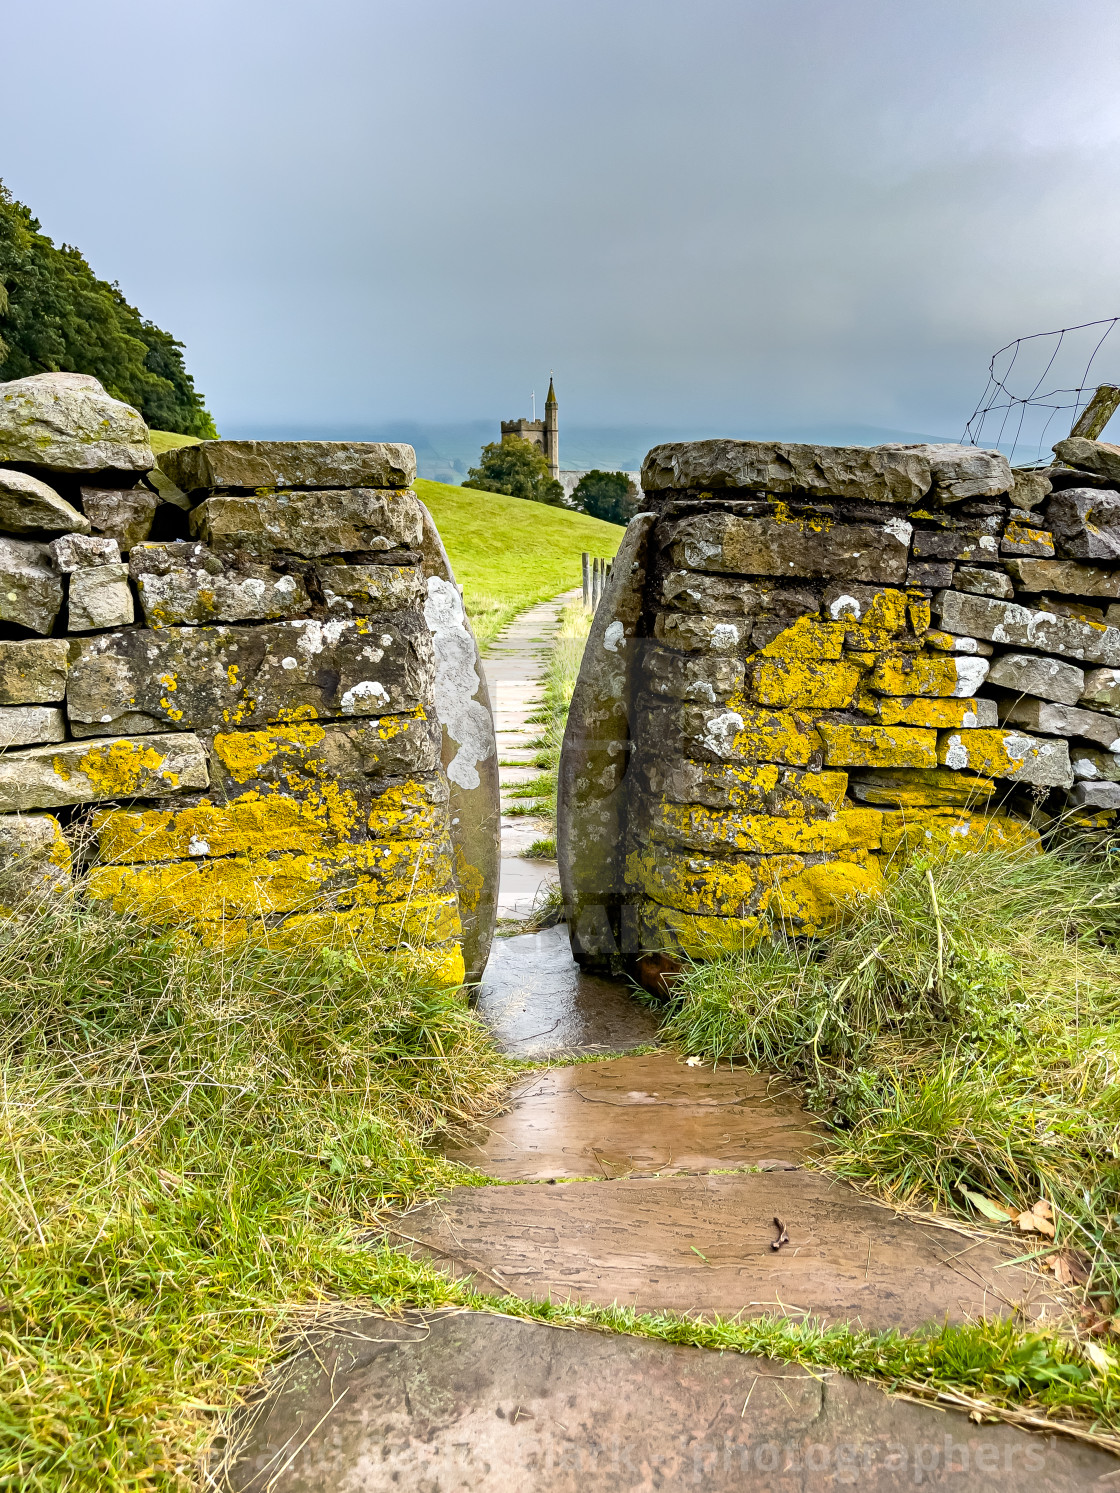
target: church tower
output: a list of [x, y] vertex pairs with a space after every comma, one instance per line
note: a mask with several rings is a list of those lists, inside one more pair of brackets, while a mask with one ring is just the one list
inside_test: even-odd
[[558, 404], [554, 389], [552, 375], [550, 371], [550, 381], [545, 408], [544, 452], [548, 465], [550, 475], [554, 479], [558, 479], [559, 473], [558, 424]]

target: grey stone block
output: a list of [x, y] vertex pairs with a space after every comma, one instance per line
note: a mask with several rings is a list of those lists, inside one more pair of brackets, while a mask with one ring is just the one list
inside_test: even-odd
[[127, 566], [119, 562], [80, 569], [71, 574], [68, 595], [68, 624], [70, 632], [84, 632], [108, 629], [131, 625], [134, 620], [134, 607]]
[[0, 640], [0, 704], [50, 703], [64, 699], [71, 645], [64, 639]]
[[68, 679], [67, 708], [71, 720], [108, 725], [127, 712], [138, 711], [164, 722], [164, 729], [247, 728], [284, 720], [338, 716], [369, 716], [405, 713], [431, 703], [434, 671], [431, 636], [421, 616], [398, 612], [378, 619], [372, 628], [344, 620], [282, 622], [252, 626], [176, 627], [115, 632], [82, 642]]
[[6, 813], [108, 800], [160, 797], [208, 787], [209, 777], [206, 754], [198, 737], [186, 733], [135, 738], [113, 738], [92, 742], [70, 742], [0, 755], [0, 812]]
[[1072, 807], [1102, 810], [1113, 810], [1120, 809], [1120, 783], [1108, 781], [1092, 782], [1082, 781], [1075, 784], [1069, 791], [1069, 801]]
[[316, 488], [408, 488], [416, 477], [416, 459], [413, 447], [402, 443], [303, 441], [208, 441], [167, 451], [159, 456], [159, 467], [179, 489], [189, 492], [201, 489]]
[[1070, 437], [1058, 442], [1052, 449], [1060, 461], [1076, 468], [1081, 468], [1114, 482], [1120, 482], [1120, 446], [1081, 437]]
[[640, 650], [640, 670], [645, 688], [656, 697], [714, 703], [727, 698], [734, 692], [743, 688], [745, 680], [745, 666], [741, 658], [717, 654], [684, 654], [659, 647], [654, 643], [645, 643]]
[[59, 706], [29, 704], [0, 707], [0, 751], [16, 747], [51, 743], [65, 740], [67, 732], [64, 713]]
[[749, 575], [811, 577], [902, 584], [906, 577], [911, 526], [901, 516], [880, 527], [792, 519], [742, 518], [725, 512], [714, 511], [689, 516], [671, 527], [672, 563], [695, 570]]
[[1014, 589], [1010, 578], [1001, 570], [962, 565], [957, 567], [953, 580], [953, 588], [967, 593], [1003, 599], [1011, 599], [1014, 595]]
[[1020, 590], [1027, 592], [1049, 592], [1083, 597], [1120, 598], [1120, 571], [1081, 564], [1071, 560], [1025, 558], [1008, 560], [1005, 567], [1014, 578]]
[[165, 730], [166, 722], [140, 712], [126, 712], [106, 722], [85, 722], [69, 718], [69, 733], [76, 739], [96, 737], [154, 734]]
[[654, 637], [668, 646], [685, 651], [698, 651], [724, 654], [745, 651], [750, 640], [751, 628], [733, 619], [687, 612], [663, 612], [657, 614], [654, 621]]
[[1120, 722], [1112, 717], [1083, 709], [1032, 699], [1022, 699], [1000, 706], [1001, 722], [1024, 726], [1046, 734], [1064, 737], [1079, 737], [1096, 743], [1111, 751], [1120, 751]]
[[0, 468], [0, 530], [17, 534], [75, 532], [86, 533], [89, 529], [89, 520], [44, 482], [21, 471]]
[[988, 677], [988, 683], [1064, 705], [1076, 705], [1085, 687], [1085, 672], [1074, 665], [1050, 658], [1021, 654], [1006, 654], [993, 661]]
[[1011, 504], [1027, 511], [1038, 507], [1051, 492], [1051, 483], [1048, 473], [1042, 470], [1026, 469], [1012, 469], [1013, 483], [1009, 497]]
[[48, 549], [56, 566], [62, 573], [70, 574], [80, 569], [120, 562], [120, 546], [115, 538], [74, 534], [67, 534], [48, 543]]
[[661, 581], [660, 599], [665, 606], [688, 611], [697, 611], [723, 616], [751, 618], [770, 616], [794, 618], [816, 612], [820, 603], [816, 592], [806, 587], [783, 587], [778, 585], [686, 570], [672, 570]]
[[948, 587], [953, 584], [954, 566], [952, 562], [942, 561], [913, 561], [907, 568], [906, 585], [932, 590]]
[[128, 568], [136, 584], [144, 619], [154, 629], [177, 625], [198, 625], [292, 618], [310, 610], [310, 602], [303, 577], [283, 573], [263, 564], [238, 564], [214, 555], [205, 545], [190, 540], [165, 543], [142, 543], [132, 549]]
[[422, 537], [421, 513], [414, 495], [407, 491], [347, 489], [335, 490], [269, 492], [250, 497], [220, 495], [208, 498], [190, 513], [191, 532], [220, 555], [240, 551], [255, 557], [267, 557], [277, 551], [308, 558], [367, 551], [376, 552], [416, 546]]
[[7, 906], [34, 902], [70, 888], [71, 855], [57, 818], [44, 814], [15, 814], [0, 816], [0, 904]]
[[1054, 495], [1047, 506], [1047, 521], [1061, 555], [1076, 559], [1120, 561], [1120, 493], [1092, 488], [1071, 488]]
[[82, 506], [96, 532], [116, 540], [123, 551], [128, 552], [135, 545], [148, 539], [160, 499], [158, 495], [145, 487], [118, 489], [83, 487], [81, 491]]
[[949, 633], [970, 635], [1014, 647], [1026, 647], [1091, 663], [1120, 668], [1120, 629], [1088, 623], [1004, 601], [948, 590], [937, 594], [934, 605], [944, 629]]
[[1031, 736], [1022, 731], [979, 728], [940, 732], [936, 758], [939, 764], [955, 769], [1040, 787], [1070, 787], [1074, 781], [1067, 740]]
[[137, 410], [109, 396], [93, 376], [62, 372], [37, 374], [0, 385], [0, 462], [20, 462], [59, 472], [86, 473], [109, 469], [144, 472], [155, 464], [145, 423]]
[[984, 640], [968, 636], [960, 636], [937, 629], [932, 629], [924, 635], [924, 643], [935, 651], [990, 657], [994, 652], [992, 645]]
[[968, 563], [980, 561], [997, 562], [999, 554], [999, 537], [978, 524], [965, 527], [932, 530], [915, 529], [912, 540], [912, 552], [915, 559], [935, 560]]
[[40, 634], [50, 633], [62, 603], [62, 583], [54, 568], [46, 545], [38, 542], [0, 537], [0, 620], [16, 623]]
[[1052, 558], [1055, 552], [1053, 537], [1050, 532], [1021, 522], [1009, 522], [1000, 543], [1000, 555], [1013, 558], [1019, 557]]
[[363, 564], [323, 565], [316, 569], [325, 606], [333, 616], [372, 616], [382, 613], [421, 605], [424, 597], [424, 576], [418, 566], [383, 566]]
[[1089, 781], [1106, 781], [1120, 783], [1120, 755], [1115, 755], [1110, 752], [1074, 745], [1070, 750], [1072, 768], [1075, 779]]
[[1120, 669], [1108, 668], [1101, 668], [1089, 672], [1085, 677], [1083, 689], [1078, 701], [1087, 708], [1099, 709], [1109, 713], [1120, 715]]

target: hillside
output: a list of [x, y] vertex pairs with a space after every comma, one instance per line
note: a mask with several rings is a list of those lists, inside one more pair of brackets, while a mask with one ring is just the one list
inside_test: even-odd
[[[413, 488], [431, 512], [445, 544], [480, 644], [485, 646], [516, 612], [581, 584], [581, 552], [611, 559], [616, 551], [625, 529], [588, 516], [519, 499], [418, 479]], [[176, 446], [193, 443], [194, 438], [152, 429], [152, 448], [157, 454]]]

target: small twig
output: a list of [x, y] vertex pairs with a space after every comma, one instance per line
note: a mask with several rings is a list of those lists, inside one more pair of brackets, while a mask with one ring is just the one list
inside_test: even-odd
[[926, 874], [931, 896], [931, 900], [936, 922], [937, 936], [937, 957], [938, 987], [939, 993], [943, 984], [944, 974], [944, 954], [943, 929], [934, 881], [931, 868], [927, 866]]

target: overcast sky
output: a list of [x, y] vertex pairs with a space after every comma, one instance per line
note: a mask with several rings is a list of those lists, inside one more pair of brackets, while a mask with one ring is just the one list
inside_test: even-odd
[[[4, 5], [0, 175], [57, 242], [72, 242], [147, 315], [177, 335], [220, 427], [370, 425], [398, 419], [452, 421], [524, 414], [554, 367], [565, 420], [587, 424], [638, 422], [734, 429], [846, 422], [957, 434], [983, 388], [988, 355], [1017, 335], [1120, 313], [1120, 9], [1113, 0], [347, 0], [98, 0]], [[1103, 375], [1120, 377], [1120, 337]]]

